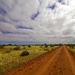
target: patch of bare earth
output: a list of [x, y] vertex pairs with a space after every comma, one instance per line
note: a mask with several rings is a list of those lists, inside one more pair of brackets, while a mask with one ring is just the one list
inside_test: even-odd
[[16, 69], [12, 70], [12, 71], [5, 74], [3, 75], [75, 75], [75, 71], [73, 70], [75, 70], [75, 66], [74, 61], [72, 56], [68, 50], [66, 46], [62, 46], [58, 48], [57, 48], [54, 50], [45, 54], [44, 54], [36, 59], [31, 61], [26, 64], [25, 64], [22, 66]]

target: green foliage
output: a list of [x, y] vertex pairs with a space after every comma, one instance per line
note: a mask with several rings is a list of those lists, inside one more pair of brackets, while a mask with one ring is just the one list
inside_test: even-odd
[[25, 47], [27, 46], [23, 45], [23, 49], [25, 49]]
[[31, 47], [31, 45], [28, 45], [28, 47]]
[[40, 45], [40, 48], [44, 47], [42, 46], [44, 45]]
[[46, 44], [44, 44], [45, 48], [47, 48], [49, 46]]
[[20, 48], [21, 47], [17, 46], [13, 49], [15, 50], [19, 50]]
[[0, 49], [3, 49], [4, 47], [4, 45], [0, 45]]
[[10, 46], [12, 46], [12, 44], [7, 44]]
[[70, 46], [70, 48], [74, 49], [74, 46]]
[[[15, 68], [24, 64], [31, 60], [32, 60], [47, 52], [44, 50], [44, 47], [43, 48], [40, 48], [40, 45], [36, 46], [35, 45], [31, 45], [31, 47], [29, 48], [28, 45], [25, 45], [25, 49], [24, 50], [22, 45], [20, 46], [20, 45], [17, 45], [15, 46], [15, 45], [9, 46], [9, 45], [4, 46], [4, 49], [0, 49], [0, 75], [3, 75], [3, 74], [1, 74], [1, 73], [5, 73], [12, 70], [11, 69]], [[28, 56], [20, 56], [23, 51], [27, 50], [29, 52], [29, 55]], [[16, 48], [17, 46], [19, 46], [20, 48], [19, 50], [14, 50], [14, 48]], [[5, 55], [4, 52], [5, 52]], [[9, 50], [11, 50], [9, 51]], [[8, 50], [8, 51], [7, 50]], [[10, 52], [11, 51], [11, 52]]]
[[28, 56], [29, 54], [29, 52], [27, 51], [23, 51], [20, 56]]
[[68, 44], [68, 45], [70, 48], [74, 49], [75, 45], [73, 44]]

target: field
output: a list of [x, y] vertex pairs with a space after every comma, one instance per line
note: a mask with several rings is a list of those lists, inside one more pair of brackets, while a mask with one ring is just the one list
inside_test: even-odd
[[75, 52], [75, 45], [71, 46], [68, 46], [68, 47], [71, 51]]
[[[25, 45], [17, 46], [8, 46], [10, 45], [2, 47], [1, 45], [0, 50], [0, 75], [75, 75], [75, 45], [61, 45], [61, 44], [57, 46], [49, 45], [46, 44], [42, 45], [29, 45], [23, 46]], [[28, 55], [21, 54], [25, 52], [26, 53], [27, 51]]]
[[[14, 50], [14, 48], [18, 47], [16, 46], [4, 46], [4, 48], [0, 48], [0, 74], [2, 74], [12, 70], [13, 69], [18, 67], [28, 62], [29, 61], [30, 61], [37, 58], [38, 57], [43, 54], [53, 49], [54, 48], [58, 47], [57, 46], [53, 47], [48, 46], [46, 49], [43, 45], [42, 47], [40, 46], [33, 46], [35, 45], [28, 47], [30, 46], [18, 46], [21, 48], [18, 50]], [[27, 56], [20, 56], [20, 54], [24, 51], [28, 51], [29, 53], [29, 55]]]
[[[37, 55], [36, 59], [32, 60], [25, 64], [21, 65], [21, 66], [14, 69], [9, 72], [8, 72], [3, 75], [75, 75], [75, 55], [74, 50], [73, 52], [71, 48], [75, 48], [71, 46], [61, 45], [60, 46], [56, 48], [54, 47], [50, 48], [52, 47], [44, 48], [48, 46], [43, 47], [45, 46], [41, 47], [37, 46], [34, 47], [34, 45], [31, 49], [31, 50], [27, 47], [28, 49], [28, 51], [30, 51], [33, 50], [33, 52], [31, 54], [35, 52], [34, 49], [36, 48], [38, 50], [35, 50], [39, 53], [38, 54], [40, 53], [41, 56], [38, 57]], [[53, 49], [54, 48], [56, 49]]]
[[[69, 51], [71, 54], [73, 59], [75, 60], [75, 45], [70, 45], [72, 46], [68, 46], [69, 50]], [[75, 61], [74, 62], [75, 64]]]

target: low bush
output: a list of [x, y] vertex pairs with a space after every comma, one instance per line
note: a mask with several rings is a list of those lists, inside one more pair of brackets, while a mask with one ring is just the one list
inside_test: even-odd
[[28, 45], [29, 49], [31, 46], [32, 45]]
[[19, 55], [22, 56], [28, 56], [29, 54], [29, 52], [28, 51], [24, 51]]
[[17, 46], [13, 49], [15, 50], [19, 50], [20, 48], [21, 47]]
[[0, 49], [3, 49], [4, 47], [4, 45], [0, 45]]

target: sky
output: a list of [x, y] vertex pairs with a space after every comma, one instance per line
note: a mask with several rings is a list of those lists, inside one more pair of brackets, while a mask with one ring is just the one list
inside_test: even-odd
[[52, 44], [57, 43], [75, 43], [75, 0], [0, 0], [0, 44], [13, 43], [19, 43], [23, 44], [30, 43], [48, 43]]

